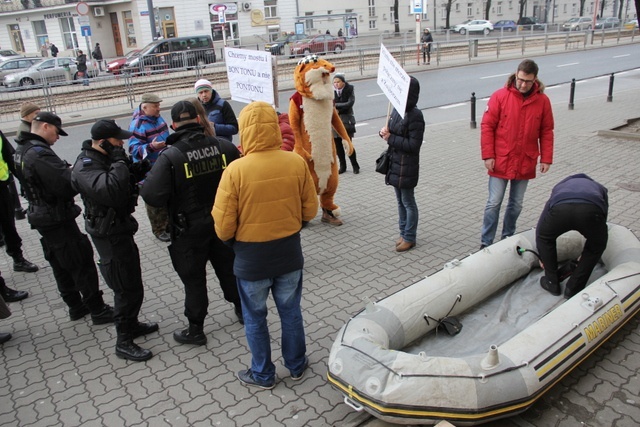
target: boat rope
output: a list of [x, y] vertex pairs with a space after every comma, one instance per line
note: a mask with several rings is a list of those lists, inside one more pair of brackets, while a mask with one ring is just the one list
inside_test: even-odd
[[423, 316], [428, 326], [430, 326], [429, 319], [434, 320], [437, 324], [436, 329], [436, 333], [441, 326], [445, 328], [450, 335], [454, 335], [461, 331], [462, 326], [458, 320], [454, 318], [449, 318], [450, 313], [452, 312], [455, 307], [457, 303], [461, 301], [462, 297], [460, 294], [457, 294], [454, 302], [451, 308], [443, 318], [437, 319], [434, 318], [425, 313]]

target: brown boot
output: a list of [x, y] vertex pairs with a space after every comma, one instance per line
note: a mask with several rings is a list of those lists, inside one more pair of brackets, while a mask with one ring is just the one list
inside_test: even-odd
[[405, 241], [403, 239], [402, 243], [397, 246], [396, 249], [397, 252], [404, 252], [409, 250], [415, 247], [416, 245], [416, 243], [415, 242], [411, 242]]
[[395, 245], [396, 248], [405, 241], [403, 239], [402, 237], [399, 237], [396, 242]]
[[332, 212], [328, 210], [324, 209], [323, 208], [323, 213], [322, 217], [321, 222], [331, 224], [329, 225], [340, 226], [344, 224], [341, 220], [334, 216]]

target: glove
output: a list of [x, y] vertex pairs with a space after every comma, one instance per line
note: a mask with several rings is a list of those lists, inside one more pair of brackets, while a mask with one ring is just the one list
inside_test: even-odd
[[121, 147], [111, 146], [113, 147], [109, 153], [109, 157], [112, 161], [113, 163], [120, 162], [127, 164], [128, 164], [129, 160], [124, 149]]
[[131, 172], [135, 177], [137, 181], [142, 181], [145, 177], [147, 173], [151, 170], [151, 162], [147, 159], [143, 159], [142, 161], [133, 163], [130, 169]]

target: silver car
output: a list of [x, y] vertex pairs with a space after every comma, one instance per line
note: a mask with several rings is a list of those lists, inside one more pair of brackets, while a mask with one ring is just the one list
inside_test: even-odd
[[567, 21], [563, 23], [561, 29], [564, 31], [572, 31], [591, 30], [593, 21], [591, 17], [582, 16], [584, 17], [578, 17], [572, 18]]
[[8, 59], [0, 62], [0, 85], [4, 84], [3, 83], [3, 76], [14, 73], [28, 68], [34, 64], [41, 61], [43, 59], [40, 57], [21, 57], [19, 58]]
[[10, 49], [0, 49], [0, 61], [3, 61], [7, 59], [16, 58], [21, 57], [22, 55]]
[[[11, 87], [41, 85], [45, 83], [49, 83], [63, 82], [73, 80], [78, 80], [77, 66], [74, 58], [68, 57], [57, 57], [55, 58], [44, 59], [25, 70], [18, 72], [6, 75], [3, 81], [4, 86]], [[88, 71], [88, 77], [95, 77], [98, 73], [91, 63], [87, 62]]]

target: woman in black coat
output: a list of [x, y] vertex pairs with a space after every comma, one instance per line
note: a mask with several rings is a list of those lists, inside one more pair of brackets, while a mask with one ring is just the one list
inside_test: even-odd
[[389, 170], [386, 175], [385, 180], [386, 184], [395, 187], [399, 214], [399, 226], [400, 236], [396, 243], [396, 251], [401, 252], [407, 251], [415, 247], [419, 214], [414, 194], [414, 190], [417, 185], [419, 176], [419, 154], [424, 135], [425, 124], [422, 112], [416, 107], [419, 96], [420, 86], [418, 80], [414, 77], [410, 77], [410, 86], [404, 118], [394, 109], [391, 115], [387, 126], [381, 129], [380, 135], [388, 144], [388, 152], [391, 157]]
[[[344, 74], [336, 74], [333, 81], [334, 87], [334, 99], [335, 107], [341, 119], [349, 137], [353, 141], [353, 137], [356, 131], [355, 125], [356, 123], [353, 110], [353, 106], [355, 102], [355, 96], [354, 87], [346, 82]], [[336, 153], [339, 161], [339, 174], [346, 172], [346, 163], [345, 152], [341, 137], [334, 131], [334, 141], [336, 149]], [[355, 147], [353, 153], [349, 157], [353, 170], [354, 174], [358, 174], [360, 169], [356, 156]]]

